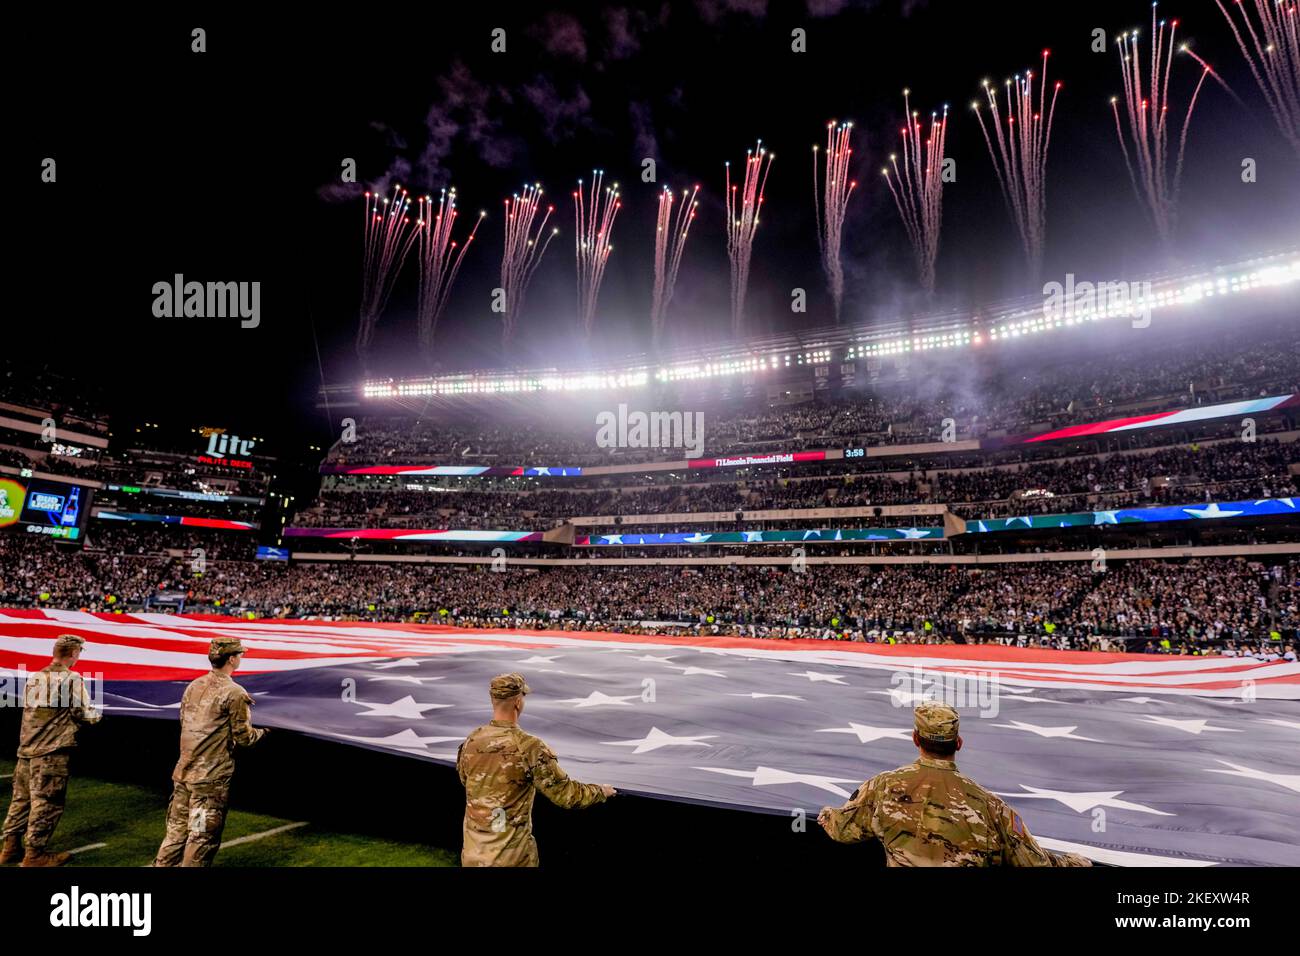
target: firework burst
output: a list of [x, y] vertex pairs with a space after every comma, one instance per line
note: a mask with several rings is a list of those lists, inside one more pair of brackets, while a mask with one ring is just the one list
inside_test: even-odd
[[505, 296], [502, 331], [504, 348], [508, 350], [513, 342], [528, 286], [550, 242], [559, 230], [553, 228], [543, 241], [542, 234], [554, 210], [554, 206], [547, 206], [535, 230], [533, 224], [541, 207], [542, 187], [535, 183], [505, 200], [504, 230], [505, 238], [501, 269], [501, 286]]
[[446, 307], [450, 291], [465, 255], [485, 214], [481, 211], [463, 244], [458, 244], [452, 237], [455, 222], [459, 214], [456, 208], [456, 190], [441, 190], [436, 206], [430, 196], [420, 198], [415, 233], [417, 237], [420, 272], [418, 299], [418, 338], [421, 351], [427, 358], [432, 356], [436, 327]]
[[362, 289], [356, 351], [363, 362], [367, 359], [375, 327], [386, 306], [395, 282], [415, 238], [409, 217], [410, 201], [408, 192], [399, 185], [394, 187], [392, 198], [382, 197], [378, 193], [366, 192], [363, 248]]
[[575, 237], [579, 312], [585, 337], [590, 338], [593, 327], [598, 296], [606, 265], [612, 250], [612, 229], [621, 205], [621, 196], [617, 182], [608, 187], [603, 185], [603, 170], [593, 170], [593, 184], [588, 194], [583, 180], [579, 180], [577, 189], [573, 194], [577, 227]]
[[695, 218], [698, 205], [697, 196], [700, 188], [697, 184], [691, 192], [683, 191], [674, 216], [675, 196], [666, 186], [659, 195], [654, 257], [654, 280], [651, 316], [653, 342], [657, 345], [662, 338], [668, 308], [671, 302], [690, 227]]
[[748, 151], [742, 185], [732, 185], [730, 163], [726, 163], [725, 186], [725, 198], [727, 209], [727, 244], [731, 274], [731, 314], [733, 335], [741, 335], [744, 323], [744, 308], [754, 237], [759, 224], [766, 180], [775, 156], [763, 147], [760, 139], [755, 148]]
[[1256, 18], [1252, 21], [1249, 5], [1243, 0], [1233, 0], [1241, 19], [1240, 27], [1221, 0], [1216, 0], [1216, 4], [1230, 24], [1235, 38], [1280, 130], [1295, 152], [1300, 156], [1300, 20], [1299, 5], [1293, 0], [1252, 0]]
[[1045, 170], [1057, 97], [1062, 85], [1058, 80], [1053, 86], [1050, 104], [1046, 100], [1048, 51], [1044, 50], [1035, 98], [1035, 76], [1032, 70], [1005, 81], [1005, 128], [998, 90], [986, 80], [983, 85], [991, 118], [986, 125], [980, 102], [972, 103], [1008, 208], [1017, 227], [1032, 279], [1036, 281], [1040, 276], [1046, 225]]
[[[1118, 45], [1124, 94], [1111, 100], [1117, 133], [1133, 187], [1139, 199], [1147, 206], [1161, 240], [1166, 243], [1171, 239], [1176, 221], [1178, 194], [1190, 121], [1205, 80], [1213, 72], [1204, 65], [1182, 121], [1171, 174], [1170, 170], [1169, 83], [1175, 47], [1174, 42], [1178, 21], [1158, 20], [1157, 5], [1152, 4], [1152, 44], [1146, 87], [1143, 82], [1143, 64], [1136, 30], [1120, 35]], [[1122, 99], [1128, 129], [1121, 121], [1120, 105]]]
[[832, 120], [827, 126], [827, 142], [824, 161], [825, 165], [824, 188], [819, 189], [819, 162], [818, 145], [813, 145], [813, 173], [814, 205], [820, 254], [832, 299], [836, 323], [840, 321], [844, 287], [844, 276], [841, 255], [842, 232], [849, 198], [857, 184], [849, 179], [849, 167], [852, 151], [850, 143], [853, 123], [837, 124]]
[[941, 112], [931, 112], [928, 134], [917, 112], [910, 110], [910, 91], [904, 89], [905, 125], [900, 131], [902, 140], [902, 162], [900, 167], [899, 154], [890, 154], [890, 164], [882, 172], [887, 181], [914, 251], [921, 285], [927, 294], [933, 294], [935, 283], [935, 271], [942, 219], [942, 192], [948, 107], [944, 106]]

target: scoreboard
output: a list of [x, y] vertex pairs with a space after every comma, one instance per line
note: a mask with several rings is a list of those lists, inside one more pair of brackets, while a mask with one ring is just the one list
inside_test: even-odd
[[32, 478], [28, 479], [0, 478], [0, 528], [72, 541], [82, 541], [90, 512], [92, 489], [81, 485]]

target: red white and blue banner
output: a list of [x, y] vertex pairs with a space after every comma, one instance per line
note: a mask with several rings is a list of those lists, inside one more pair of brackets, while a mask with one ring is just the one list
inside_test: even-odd
[[1300, 406], [1300, 393], [1211, 405], [1123, 418], [1073, 426], [1018, 439], [1022, 443], [1042, 442], [1184, 424], [1215, 419], [1242, 417]]
[[542, 532], [442, 529], [289, 527], [284, 529], [283, 536], [287, 537], [341, 539], [358, 539], [406, 542], [440, 541], [445, 542], [503, 542], [508, 543], [539, 542], [545, 539]]
[[138, 522], [173, 524], [191, 527], [222, 530], [241, 531], [256, 530], [260, 527], [258, 523], [225, 519], [152, 513], [121, 512], [112, 510], [101, 509], [94, 514], [96, 519], [105, 521]]
[[75, 633], [87, 641], [77, 668], [103, 702], [107, 721], [132, 716], [175, 720], [185, 682], [207, 671], [207, 645], [214, 636], [237, 636], [249, 649], [236, 678], [254, 697], [254, 723], [416, 759], [452, 764], [460, 740], [491, 717], [486, 690], [492, 675], [522, 671], [533, 688], [522, 724], [549, 743], [571, 775], [644, 796], [782, 815], [841, 804], [866, 778], [914, 760], [911, 709], [921, 700], [942, 699], [961, 714], [961, 770], [1008, 801], [1045, 846], [1124, 866], [1300, 865], [1296, 761], [1300, 746], [1300, 663], [1254, 659], [1076, 652], [982, 645], [900, 645], [735, 638], [659, 638], [608, 633], [461, 629], [418, 625], [233, 620], [229, 618], [0, 609], [0, 696], [12, 703], [23, 677], [48, 663], [57, 634]]

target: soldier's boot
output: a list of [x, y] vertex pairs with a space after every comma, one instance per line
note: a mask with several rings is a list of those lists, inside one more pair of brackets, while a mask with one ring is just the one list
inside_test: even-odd
[[34, 850], [28, 847], [20, 867], [57, 867], [65, 864], [71, 859], [71, 854], [67, 852], [46, 853], [42, 850]]
[[13, 835], [5, 838], [2, 851], [0, 849], [0, 865], [9, 865], [20, 862], [23, 859], [24, 851], [19, 835]]

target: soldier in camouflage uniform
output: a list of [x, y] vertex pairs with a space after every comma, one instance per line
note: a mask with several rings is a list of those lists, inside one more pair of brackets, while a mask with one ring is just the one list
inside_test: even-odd
[[250, 708], [253, 702], [247, 691], [233, 681], [231, 676], [238, 666], [246, 649], [237, 638], [218, 638], [211, 641], [208, 656], [213, 670], [189, 684], [180, 703], [181, 734], [180, 756], [173, 773], [174, 791], [167, 815], [166, 834], [153, 866], [210, 867], [220, 844], [228, 807], [229, 790], [235, 767], [234, 749], [253, 745], [268, 732], [251, 726]]
[[[47, 853], [45, 849], [63, 813], [69, 777], [70, 758], [80, 726], [97, 723], [102, 716], [92, 705], [82, 677], [71, 670], [80, 656], [85, 641], [77, 635], [58, 635], [51, 663], [28, 679], [24, 691], [24, 705], [13, 785], [13, 796], [3, 827], [4, 844], [0, 854], [0, 865], [20, 862], [23, 867], [62, 866], [70, 857], [69, 852]], [[20, 841], [25, 836], [25, 855]]]
[[878, 775], [865, 782], [841, 808], [823, 807], [817, 820], [832, 839], [846, 844], [876, 838], [883, 844], [888, 866], [1090, 866], [1091, 862], [1076, 854], [1053, 855], [1042, 849], [1019, 816], [999, 798], [958, 772], [953, 757], [963, 743], [958, 733], [959, 717], [955, 709], [939, 703], [927, 702], [915, 708], [913, 741], [920, 751], [916, 763]]
[[458, 750], [457, 771], [466, 791], [462, 860], [462, 866], [538, 866], [538, 851], [532, 832], [532, 809], [536, 790], [562, 808], [586, 808], [615, 795], [615, 789], [606, 785], [586, 784], [571, 780], [559, 765], [555, 754], [542, 740], [523, 731], [517, 724], [530, 688], [521, 674], [513, 673], [496, 677], [489, 683], [494, 713], [491, 722], [471, 732]]

